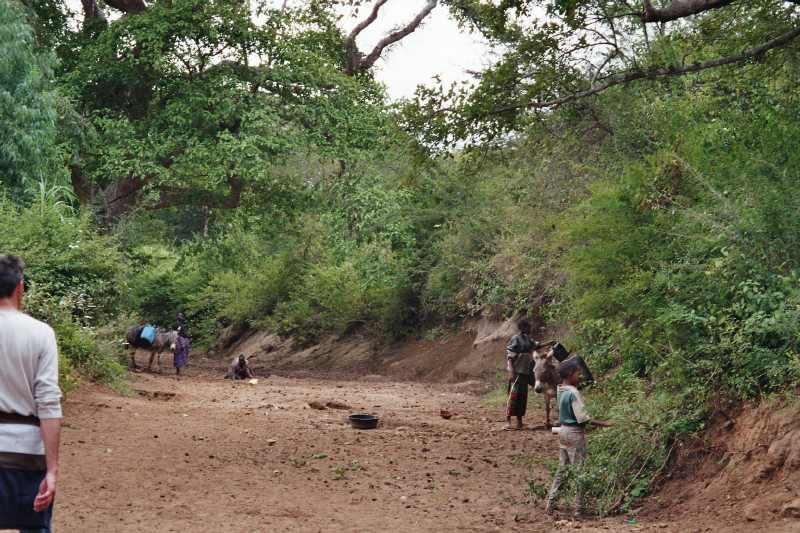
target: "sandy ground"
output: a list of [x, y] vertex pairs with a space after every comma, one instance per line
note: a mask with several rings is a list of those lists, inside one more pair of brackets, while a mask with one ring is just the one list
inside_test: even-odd
[[[543, 429], [503, 433], [503, 413], [482, 406], [479, 397], [462, 391], [456, 386], [368, 381], [336, 381], [271, 377], [256, 384], [226, 381], [196, 369], [180, 381], [169, 375], [136, 374], [131, 385], [140, 392], [130, 398], [87, 385], [66, 400], [66, 425], [63, 433], [62, 470], [55, 520], [56, 532], [163, 532], [378, 531], [407, 532], [430, 531], [707, 531], [727, 529], [690, 522], [628, 524], [625, 517], [577, 522], [567, 516], [543, 516], [541, 502], [530, 502], [526, 484], [531, 478], [546, 486], [550, 481], [545, 462], [557, 458], [557, 438]], [[379, 414], [383, 423], [377, 430], [355, 431], [344, 420], [351, 411]], [[309, 408], [308, 401], [347, 403], [351, 410]], [[533, 397], [531, 424], [541, 424], [537, 397]], [[455, 414], [445, 421], [439, 413], [443, 407]]]

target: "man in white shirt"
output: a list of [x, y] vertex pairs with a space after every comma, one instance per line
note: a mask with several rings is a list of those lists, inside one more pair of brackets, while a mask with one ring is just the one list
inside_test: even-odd
[[58, 454], [62, 413], [60, 404], [61, 394], [58, 383], [58, 352], [54, 331], [47, 325], [21, 312], [24, 290], [23, 263], [18, 257], [0, 255], [0, 529], [17, 529], [25, 533], [49, 533], [58, 472]]

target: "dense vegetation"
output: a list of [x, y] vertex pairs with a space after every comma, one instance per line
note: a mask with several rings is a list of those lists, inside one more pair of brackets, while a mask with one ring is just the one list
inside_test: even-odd
[[[353, 64], [352, 44], [337, 26], [334, 2], [308, 2], [299, 7], [262, 7], [254, 18], [242, 2], [176, 0], [145, 4], [134, 0], [106, 2], [125, 16], [86, 0], [82, 17], [55, 1], [0, 0], [0, 181], [3, 185], [1, 250], [21, 254], [30, 265], [30, 310], [54, 324], [61, 340], [65, 377], [77, 370], [110, 380], [123, 372], [115, 357], [123, 325], [141, 319], [170, 325], [179, 309], [188, 315], [196, 343], [209, 346], [230, 325], [266, 328], [308, 344], [325, 335], [365, 331], [388, 341], [483, 313], [508, 317], [522, 310], [570, 327], [570, 340], [606, 378], [591, 398], [598, 412], [620, 423], [592, 438], [591, 463], [583, 478], [601, 511], [619, 510], [648, 491], [680, 440], [703, 428], [707, 414], [723, 400], [756, 399], [800, 384], [800, 193], [795, 185], [800, 171], [800, 62], [792, 39], [752, 54], [746, 52], [796, 30], [798, 6], [788, 1], [741, 2], [664, 21], [665, 12], [652, 8], [639, 17], [622, 1], [444, 2], [465, 26], [481, 32], [506, 53], [469, 88], [422, 88], [415, 99], [392, 107], [364, 64]], [[526, 13], [545, 7], [552, 23], [528, 28]], [[716, 68], [693, 68], [719, 57], [736, 59]], [[581, 50], [593, 49], [594, 67], [581, 67]]]

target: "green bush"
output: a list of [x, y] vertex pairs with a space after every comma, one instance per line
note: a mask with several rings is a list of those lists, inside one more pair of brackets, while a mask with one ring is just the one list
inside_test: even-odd
[[390, 338], [398, 338], [411, 327], [413, 318], [409, 313], [414, 310], [409, 301], [411, 293], [407, 270], [388, 247], [376, 243], [354, 247], [351, 257], [338, 261], [332, 258], [309, 267], [297, 284], [291, 288], [286, 299], [276, 306], [274, 315], [263, 323], [273, 325], [281, 333], [294, 336], [302, 343], [315, 342], [324, 332], [342, 334], [354, 327], [370, 324], [377, 326], [379, 332]]
[[167, 328], [174, 327], [177, 314], [184, 307], [185, 295], [180, 291], [179, 282], [182, 272], [178, 267], [179, 253], [173, 248], [160, 245], [146, 245], [135, 249], [130, 253], [136, 260], [136, 270], [128, 285], [129, 292], [125, 296], [127, 305], [136, 311], [143, 321]]
[[705, 400], [710, 391], [700, 388], [691, 388], [679, 391], [648, 391], [649, 387], [645, 381], [626, 372], [622, 372], [605, 381], [599, 391], [589, 395], [587, 400], [593, 410], [614, 421], [614, 427], [589, 433], [588, 458], [579, 476], [575, 476], [565, 494], [569, 494], [579, 483], [590, 504], [590, 508], [602, 514], [627, 511], [634, 501], [647, 495], [665, 472], [675, 447], [684, 439], [702, 429], [705, 412]]
[[[208, 239], [198, 239], [178, 246], [143, 244], [133, 246], [129, 254], [134, 259], [134, 273], [128, 282], [127, 305], [146, 321], [171, 325], [177, 312], [182, 311], [188, 315], [192, 335], [198, 346], [213, 344], [220, 329], [229, 325], [267, 328], [294, 338], [301, 344], [313, 342], [326, 334], [343, 334], [368, 325], [381, 337], [398, 338], [414, 327], [417, 319], [412, 277], [413, 257], [407, 249], [408, 240], [397, 227], [387, 229], [388, 234], [348, 236], [341, 228], [346, 223], [339, 214], [308, 215], [277, 238], [267, 232], [252, 231], [245, 220], [237, 221], [225, 232]], [[136, 235], [135, 223], [128, 221], [126, 232]]]
[[796, 111], [780, 114], [755, 99], [744, 109], [734, 106], [720, 107], [720, 101], [682, 96], [653, 102], [647, 124], [628, 124], [627, 136], [640, 127], [656, 140], [644, 154], [633, 151], [614, 162], [615, 174], [601, 176], [584, 199], [565, 212], [558, 222], [551, 249], [564, 250], [559, 259], [567, 280], [557, 291], [550, 313], [555, 320], [573, 324], [571, 343], [600, 371], [614, 369], [616, 377], [605, 383], [602, 394], [592, 398], [600, 418], [613, 418], [619, 426], [595, 433], [590, 440], [590, 459], [579, 482], [585, 483], [599, 511], [624, 510], [634, 499], [647, 493], [668, 457], [670, 448], [702, 427], [710, 396], [742, 400], [758, 399], [800, 385], [797, 368], [800, 321], [799, 285], [800, 259], [795, 241], [800, 230], [800, 196], [792, 185], [800, 171], [800, 159], [793, 147], [797, 142]]
[[[0, 223], [5, 229], [0, 236], [0, 251], [22, 257], [26, 263], [26, 277], [29, 287], [25, 302], [26, 310], [35, 317], [49, 323], [56, 332], [61, 355], [61, 381], [67, 389], [74, 385], [79, 374], [110, 383], [118, 382], [123, 376], [118, 350], [110, 352], [104, 343], [109, 342], [97, 333], [98, 329], [111, 321], [119, 309], [120, 295], [126, 290], [124, 259], [110, 239], [95, 233], [88, 217], [77, 216], [62, 204], [39, 201], [26, 208], [17, 206], [6, 200], [0, 200]], [[118, 332], [114, 340], [118, 347], [124, 337]]]
[[0, 236], [0, 246], [6, 252], [22, 256], [27, 264], [27, 279], [42, 292], [61, 300], [61, 306], [69, 306], [70, 313], [81, 323], [92, 323], [106, 319], [114, 314], [121, 294], [125, 292], [124, 259], [111, 240], [96, 233], [89, 218], [85, 216], [78, 216], [61, 204], [38, 201], [27, 208], [18, 207], [7, 200], [0, 200], [0, 222], [6, 230]]
[[218, 316], [232, 322], [254, 326], [260, 325], [266, 317], [274, 313], [278, 305], [288, 298], [295, 268], [288, 253], [282, 253], [277, 255], [262, 258], [242, 271], [227, 270], [216, 275], [212, 280], [207, 290], [209, 300], [218, 310]]

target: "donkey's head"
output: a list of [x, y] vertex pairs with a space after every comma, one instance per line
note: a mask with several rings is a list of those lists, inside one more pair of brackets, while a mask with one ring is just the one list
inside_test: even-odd
[[534, 371], [534, 388], [535, 392], [540, 393], [544, 392], [548, 388], [554, 388], [558, 383], [557, 373], [558, 363], [551, 349], [544, 353], [533, 351]]

